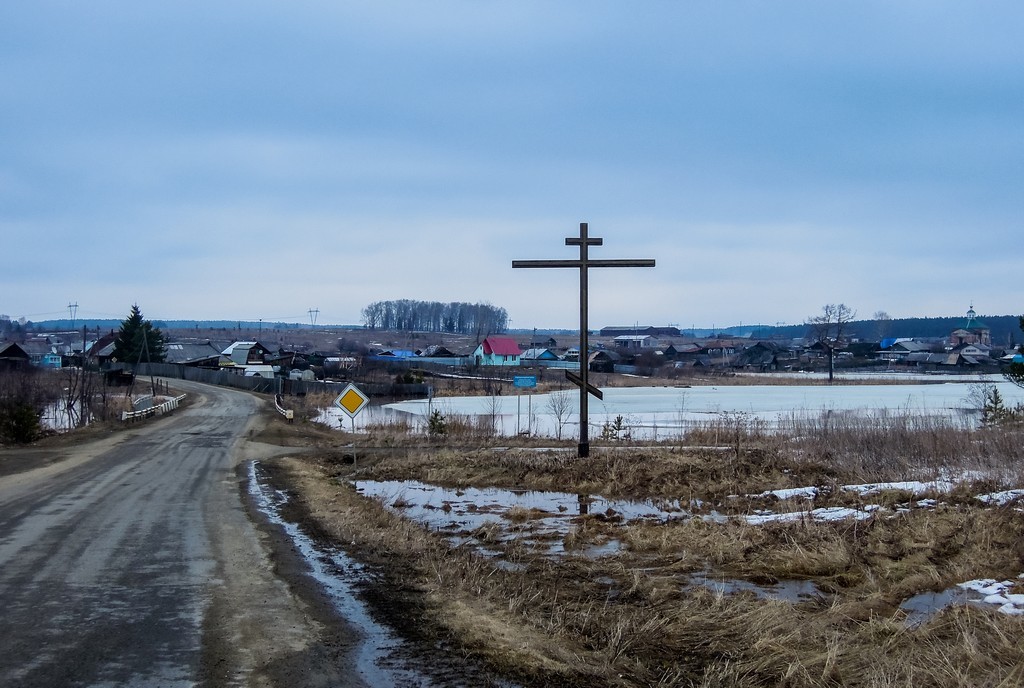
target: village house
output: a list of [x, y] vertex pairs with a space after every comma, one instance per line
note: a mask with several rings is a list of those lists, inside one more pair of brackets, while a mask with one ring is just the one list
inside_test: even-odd
[[164, 362], [192, 367], [202, 367], [215, 368], [228, 363], [229, 358], [209, 342], [202, 343], [186, 342], [173, 342], [165, 345], [165, 353]]
[[746, 348], [736, 355], [732, 363], [734, 367], [755, 369], [762, 371], [777, 370], [791, 364], [796, 358], [790, 349], [775, 342], [765, 341], [759, 341]]
[[6, 371], [23, 369], [28, 367], [31, 363], [31, 357], [23, 348], [16, 343], [0, 343], [0, 371]]
[[392, 362], [401, 361], [408, 361], [417, 357], [417, 352], [410, 349], [403, 349], [393, 348], [391, 349], [383, 349], [371, 355], [371, 360]]
[[477, 365], [486, 366], [520, 366], [521, 352], [517, 344], [512, 338], [492, 335], [484, 339], [473, 353], [473, 360]]
[[86, 349], [85, 356], [87, 361], [101, 368], [107, 368], [112, 362], [114, 349], [119, 335], [111, 331], [101, 336]]
[[62, 367], [63, 361], [61, 354], [57, 352], [56, 345], [48, 338], [34, 338], [26, 341], [20, 345], [21, 349], [29, 355], [33, 366], [45, 368], [54, 368], [58, 369]]
[[730, 365], [738, 350], [742, 350], [742, 343], [734, 340], [720, 338], [706, 340], [700, 347], [698, 354], [698, 358], [711, 366], [726, 366]]
[[270, 353], [269, 349], [256, 341], [237, 341], [232, 344], [221, 352], [225, 356], [229, 359], [231, 364], [242, 366], [258, 364], [264, 364], [266, 356]]
[[904, 361], [912, 354], [927, 353], [931, 352], [932, 345], [908, 339], [902, 339], [896, 341], [889, 346], [878, 353], [878, 358], [894, 362], [899, 362]]
[[521, 361], [555, 361], [559, 360], [558, 356], [549, 348], [530, 348], [523, 352], [520, 357]]
[[595, 372], [610, 373], [615, 372], [615, 366], [621, 364], [622, 358], [619, 354], [614, 351], [606, 350], [599, 350], [590, 354], [588, 358], [588, 370]]
[[451, 359], [458, 358], [458, 355], [443, 345], [431, 345], [416, 353], [422, 358], [438, 358]]
[[524, 349], [543, 348], [551, 349], [553, 350], [558, 348], [558, 344], [554, 337], [539, 338], [535, 335], [532, 340], [523, 346]]
[[642, 335], [621, 335], [614, 337], [613, 342], [616, 347], [632, 351], [639, 350], [655, 350], [660, 346], [659, 341], [651, 335], [644, 334]]

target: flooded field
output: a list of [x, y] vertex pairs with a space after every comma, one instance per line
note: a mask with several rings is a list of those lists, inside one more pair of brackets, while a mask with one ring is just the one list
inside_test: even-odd
[[69, 404], [63, 399], [48, 405], [40, 418], [40, 422], [43, 428], [57, 432], [66, 432], [75, 428], [88, 424], [92, 417], [87, 416], [83, 421], [82, 410], [77, 402]]
[[641, 448], [625, 443], [587, 457], [489, 441], [470, 446], [437, 440], [369, 454], [356, 464], [350, 447], [333, 445], [319, 456], [289, 461], [306, 494], [318, 495], [312, 511], [381, 571], [449, 635], [494, 668], [512, 666], [520, 685], [715, 686], [921, 685], [930, 686], [1018, 685], [1024, 666], [1024, 581], [1020, 562], [1024, 474], [1019, 469], [1019, 430], [870, 422], [794, 437], [752, 432], [722, 452], [707, 431], [680, 445]]
[[[431, 530], [444, 533], [453, 545], [475, 544], [485, 549], [499, 543], [514, 543], [544, 555], [560, 555], [568, 553], [564, 542], [581, 517], [590, 516], [612, 523], [627, 524], [641, 520], [660, 522], [668, 519], [692, 517], [691, 505], [683, 505], [677, 501], [643, 501], [615, 500], [593, 495], [492, 488], [446, 488], [411, 480], [393, 481], [360, 480], [353, 484], [359, 493], [378, 500], [393, 510]], [[619, 552], [618, 541], [612, 539], [576, 553], [591, 557], [609, 556]]]
[[[696, 501], [684, 504], [677, 500], [620, 500], [591, 495], [560, 492], [490, 488], [448, 488], [412, 480], [357, 480], [352, 483], [358, 493], [371, 498], [429, 530], [442, 534], [452, 547], [471, 548], [480, 555], [495, 560], [504, 570], [519, 570], [523, 554], [550, 557], [575, 556], [593, 560], [625, 554], [624, 529], [637, 523], [662, 524], [697, 519], [706, 523], [724, 525], [731, 521], [753, 525], [802, 521], [864, 520], [882, 512], [882, 506], [867, 504], [860, 508], [830, 507], [792, 511], [726, 515]], [[1022, 582], [967, 581], [947, 590], [917, 594], [899, 604], [908, 625], [919, 625], [947, 606], [968, 604], [995, 604], [1004, 614], [1024, 614], [1024, 594], [1010, 594]], [[832, 598], [811, 580], [773, 580], [764, 584], [727, 576], [707, 569], [679, 576], [683, 590], [703, 588], [720, 595], [750, 593], [758, 598], [796, 603]], [[844, 488], [867, 496], [888, 490], [910, 490], [922, 487], [926, 484], [905, 482], [888, 484], [851, 485]], [[599, 537], [589, 540], [575, 536], [588, 520], [600, 521], [603, 527]], [[898, 504], [885, 512], [892, 516], [909, 511], [911, 504]], [[915, 508], [936, 507], [935, 499], [915, 502]], [[795, 490], [786, 497], [807, 497], [806, 490]], [[954, 483], [946, 482], [941, 486], [950, 490]]]
[[[978, 422], [967, 398], [971, 384], [980, 382], [995, 385], [1008, 406], [1024, 402], [1024, 390], [996, 376], [976, 377], [928, 376], [918, 384], [788, 385], [604, 388], [605, 399], [590, 402], [591, 437], [600, 437], [606, 425], [621, 424], [617, 435], [640, 439], [664, 439], [676, 437], [701, 424], [718, 420], [784, 425], [792, 420], [846, 415], [871, 416], [906, 414], [938, 417], [971, 428]], [[427, 419], [434, 410], [445, 416], [457, 416], [492, 425], [496, 434], [509, 436], [522, 433], [548, 437], [577, 435], [579, 397], [574, 391], [532, 395], [449, 397], [430, 400], [412, 400], [369, 408], [357, 418], [354, 427], [359, 430], [369, 424], [406, 423], [415, 431], [425, 432]], [[325, 409], [317, 420], [336, 427], [353, 427], [352, 422], [337, 409]], [[566, 412], [555, 413], [556, 395], [565, 395]]]

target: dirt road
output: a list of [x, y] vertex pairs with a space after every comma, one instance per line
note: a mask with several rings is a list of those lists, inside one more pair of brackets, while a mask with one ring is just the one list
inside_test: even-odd
[[239, 465], [250, 458], [264, 458], [279, 450], [247, 441], [257, 421], [259, 400], [248, 394], [180, 382], [194, 403], [174, 414], [93, 443], [65, 447], [33, 469], [0, 477], [0, 686], [119, 685], [144, 686], [321, 686], [361, 686], [348, 653], [354, 637], [304, 585], [301, 576], [286, 575], [296, 565], [271, 531], [253, 527], [241, 496]]

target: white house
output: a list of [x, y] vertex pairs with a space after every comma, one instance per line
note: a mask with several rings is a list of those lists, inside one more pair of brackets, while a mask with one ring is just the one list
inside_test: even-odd
[[656, 349], [660, 345], [657, 339], [649, 335], [621, 335], [614, 338], [614, 346], [631, 350], [645, 349]]

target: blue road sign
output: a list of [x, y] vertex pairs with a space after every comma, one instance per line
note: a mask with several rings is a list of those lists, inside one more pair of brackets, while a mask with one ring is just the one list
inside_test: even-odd
[[518, 375], [513, 378], [514, 386], [520, 388], [534, 388], [537, 384], [537, 377], [528, 375]]

